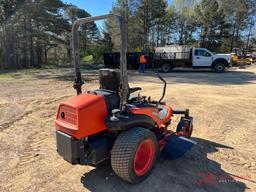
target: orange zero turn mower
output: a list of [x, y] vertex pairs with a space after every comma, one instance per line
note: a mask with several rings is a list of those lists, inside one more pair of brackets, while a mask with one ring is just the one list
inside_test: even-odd
[[[55, 122], [56, 128], [57, 151], [65, 160], [72, 164], [84, 164], [97, 165], [105, 160], [110, 159], [113, 171], [121, 178], [131, 183], [138, 183], [145, 179], [150, 173], [155, 164], [160, 153], [168, 142], [168, 138], [172, 135], [181, 135], [189, 138], [191, 136], [193, 127], [193, 120], [189, 114], [189, 110], [174, 110], [169, 106], [162, 102], [166, 89], [166, 82], [158, 73], [157, 76], [164, 84], [162, 97], [157, 101], [151, 100], [151, 97], [141, 96], [132, 97], [130, 94], [142, 89], [138, 87], [130, 88], [128, 82], [126, 55], [126, 23], [123, 17], [113, 14], [78, 19], [73, 25], [72, 32], [73, 61], [76, 75], [74, 85], [77, 95], [59, 104]], [[120, 70], [112, 69], [103, 69], [99, 70], [99, 89], [83, 92], [81, 88], [83, 84], [80, 69], [80, 58], [78, 42], [78, 30], [81, 24], [87, 23], [103, 19], [109, 19], [114, 17], [119, 21], [121, 34], [120, 43], [121, 51], [120, 64]], [[174, 114], [182, 115], [181, 119], [175, 132], [171, 131], [166, 128], [171, 124], [171, 119]]]

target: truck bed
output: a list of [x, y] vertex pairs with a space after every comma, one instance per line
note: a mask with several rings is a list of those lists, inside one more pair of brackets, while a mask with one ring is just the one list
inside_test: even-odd
[[171, 64], [175, 67], [182, 67], [191, 66], [192, 64], [191, 56], [191, 52], [170, 52], [168, 53], [154, 53], [153, 62], [156, 67], [161, 67], [161, 65], [166, 64], [166, 63]]
[[[139, 65], [139, 58], [140, 54], [144, 54], [148, 55], [148, 61], [147, 68], [160, 68], [164, 64], [171, 64], [175, 67], [191, 67], [192, 63], [191, 56], [191, 52], [181, 52], [157, 53], [149, 52], [151, 53], [137, 52], [128, 52], [127, 55], [127, 65], [128, 69], [138, 69]], [[120, 53], [118, 52], [114, 52], [112, 53], [104, 53], [104, 63], [106, 67], [115, 68], [119, 68], [120, 64]]]

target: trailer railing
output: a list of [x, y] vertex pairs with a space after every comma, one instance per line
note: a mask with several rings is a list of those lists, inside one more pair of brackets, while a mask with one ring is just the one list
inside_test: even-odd
[[[127, 55], [127, 65], [128, 69], [138, 69], [139, 67], [139, 58], [141, 54], [143, 54], [147, 55], [147, 68], [159, 68], [164, 63], [191, 63], [191, 52], [155, 52], [157, 53], [149, 52], [128, 52]], [[120, 65], [120, 53], [118, 52], [112, 52], [110, 53], [104, 53], [104, 63], [106, 67], [113, 68], [118, 68]]]
[[161, 52], [156, 52], [155, 54], [154, 52], [154, 56], [153, 59], [156, 60], [173, 60], [180, 59], [184, 60], [182, 59], [186, 60], [190, 59], [190, 52], [163, 52], [159, 53]]

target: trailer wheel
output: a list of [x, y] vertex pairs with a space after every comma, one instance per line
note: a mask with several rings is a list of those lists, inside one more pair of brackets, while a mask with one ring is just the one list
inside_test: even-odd
[[166, 73], [172, 71], [173, 67], [171, 64], [166, 63], [164, 64], [163, 64], [161, 68], [162, 72]]
[[158, 154], [158, 149], [157, 140], [154, 134], [150, 131], [144, 128], [136, 127], [137, 128], [132, 128], [127, 131], [121, 133], [117, 138], [112, 149], [111, 156], [111, 164], [114, 171], [118, 176], [127, 181], [131, 183], [137, 183], [142, 181], [148, 176], [155, 164]]
[[216, 63], [214, 67], [215, 72], [219, 73], [224, 72], [225, 68], [225, 64], [221, 63]]

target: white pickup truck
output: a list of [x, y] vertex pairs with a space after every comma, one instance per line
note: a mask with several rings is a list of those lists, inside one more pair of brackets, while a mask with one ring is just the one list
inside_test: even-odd
[[225, 71], [225, 68], [231, 66], [231, 54], [216, 54], [204, 48], [191, 48], [190, 51], [186, 52], [156, 52], [154, 55], [154, 62], [155, 66], [159, 67], [163, 72], [169, 72], [175, 68], [176, 67], [197, 68], [208, 68], [212, 69], [216, 72], [221, 72]]

